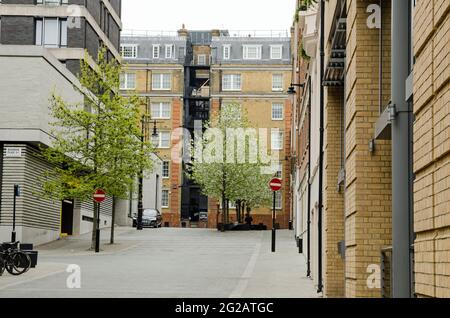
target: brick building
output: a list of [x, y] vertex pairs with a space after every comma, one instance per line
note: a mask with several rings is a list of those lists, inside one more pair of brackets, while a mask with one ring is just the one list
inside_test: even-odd
[[[450, 288], [446, 274], [450, 265], [446, 260], [448, 233], [448, 205], [445, 197], [446, 185], [445, 110], [448, 103], [448, 61], [449, 51], [447, 38], [449, 4], [442, 1], [429, 2], [421, 1], [347, 1], [320, 1], [317, 5], [305, 8], [301, 0], [297, 2], [298, 11], [294, 29], [299, 35], [294, 37], [293, 46], [298, 50], [294, 72], [295, 82], [305, 85], [297, 90], [293, 112], [298, 115], [291, 130], [298, 135], [293, 139], [310, 141], [305, 143], [300, 143], [293, 149], [297, 164], [292, 173], [293, 182], [294, 209], [296, 232], [307, 256], [311, 276], [325, 297], [373, 297], [448, 296]], [[304, 128], [309, 119], [311, 123], [310, 138]]]
[[[222, 30], [200, 31], [191, 31], [184, 28], [175, 33], [153, 34], [146, 32], [134, 32], [124, 33], [121, 40], [122, 54], [126, 62], [122, 82], [123, 94], [134, 92], [147, 99], [146, 108], [154, 120], [158, 131], [162, 131], [158, 145], [158, 152], [164, 161], [165, 169], [163, 197], [163, 220], [170, 226], [179, 226], [184, 223], [192, 226], [217, 227], [217, 202], [204, 196], [198, 186], [184, 176], [184, 165], [175, 159], [182, 129], [188, 130], [192, 136], [195, 126], [195, 121], [208, 121], [213, 111], [228, 103], [237, 103], [247, 111], [252, 122], [258, 127], [277, 128], [283, 131], [283, 135], [274, 136], [273, 142], [280, 150], [280, 174], [288, 186], [289, 182], [289, 163], [286, 159], [290, 141], [290, 108], [286, 91], [290, 83], [291, 70], [290, 37], [286, 32], [267, 34], [244, 34]], [[289, 192], [287, 191], [277, 197], [277, 207], [280, 211], [279, 224], [286, 229], [291, 221]], [[271, 221], [270, 209], [261, 207], [253, 211], [254, 222], [269, 225]], [[199, 222], [199, 215], [208, 211], [208, 222]]]

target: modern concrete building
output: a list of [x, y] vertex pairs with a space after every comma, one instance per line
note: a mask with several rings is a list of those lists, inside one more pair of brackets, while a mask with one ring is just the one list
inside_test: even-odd
[[[80, 59], [84, 58], [86, 48], [89, 62], [94, 65], [100, 45], [104, 44], [107, 48], [109, 58], [120, 60], [119, 45], [121, 0], [94, 1], [4, 0], [0, 3], [0, 141], [1, 145], [0, 176], [1, 201], [0, 206], [0, 240], [9, 241], [12, 224], [12, 202], [14, 183], [22, 187], [22, 196], [17, 199], [16, 223], [18, 227], [18, 240], [39, 244], [58, 239], [61, 234], [74, 235], [85, 233], [92, 229], [92, 203], [85, 203], [68, 200], [61, 202], [42, 198], [40, 184], [50, 166], [39, 154], [39, 147], [44, 146], [51, 146], [52, 139], [50, 125], [49, 102], [52, 92], [56, 92], [69, 102], [80, 103], [84, 102], [84, 97], [74, 90], [73, 86], [80, 86], [76, 76], [79, 71]], [[110, 226], [111, 218], [111, 199], [101, 206], [101, 227]]]
[[[449, 297], [448, 274], [450, 266], [446, 257], [448, 253], [448, 212], [445, 194], [447, 190], [445, 109], [448, 104], [448, 67], [449, 49], [447, 35], [450, 4], [444, 1], [340, 1], [321, 1], [307, 9], [300, 0], [294, 29], [299, 35], [294, 37], [293, 45], [299, 51], [294, 71], [297, 83], [304, 83], [303, 89], [297, 89], [293, 113], [297, 115], [292, 128], [297, 140], [308, 140], [305, 147], [301, 142], [292, 149], [298, 163], [292, 173], [294, 183], [291, 191], [297, 198], [293, 207], [296, 220], [296, 234], [303, 242], [304, 251], [309, 263], [309, 274], [325, 297]], [[307, 119], [308, 108], [312, 118]], [[309, 121], [310, 129], [305, 129]]]
[[[289, 86], [291, 65], [290, 54], [290, 37], [286, 32], [267, 34], [246, 34], [221, 30], [201, 31], [191, 31], [183, 28], [177, 32], [157, 34], [149, 32], [124, 32], [121, 41], [121, 54], [125, 61], [122, 88], [124, 94], [135, 93], [147, 99], [146, 103], [147, 111], [152, 115], [159, 133], [158, 152], [164, 161], [163, 170], [163, 218], [171, 227], [189, 223], [193, 226], [217, 227], [217, 202], [202, 195], [200, 188], [185, 177], [183, 164], [174, 158], [179, 156], [178, 148], [182, 131], [186, 128], [192, 135], [195, 127], [195, 121], [205, 122], [209, 119], [212, 112], [227, 103], [238, 103], [248, 112], [252, 122], [261, 127], [281, 129], [284, 133], [274, 136], [273, 144], [280, 150], [281, 165], [280, 174], [289, 185], [289, 164], [286, 150], [290, 143], [290, 109], [286, 92]], [[280, 211], [279, 223], [285, 229], [289, 224], [289, 194], [287, 190], [277, 198], [277, 206]], [[261, 208], [252, 212], [255, 222], [269, 225], [271, 221], [270, 208]], [[199, 222], [199, 212], [208, 212], [208, 223]]]

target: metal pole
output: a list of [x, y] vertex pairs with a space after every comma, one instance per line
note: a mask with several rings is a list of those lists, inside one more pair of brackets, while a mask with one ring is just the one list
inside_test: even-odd
[[408, 47], [409, 29], [409, 1], [392, 1], [392, 53], [391, 72], [392, 102], [395, 108], [395, 119], [392, 123], [392, 232], [393, 250], [392, 254], [393, 298], [410, 298], [412, 285], [410, 274], [412, 270], [410, 262], [411, 230], [410, 200], [412, 195], [410, 191], [412, 181], [410, 173], [412, 169], [412, 157], [410, 143], [410, 134], [411, 126], [410, 122], [411, 110], [406, 99], [405, 82], [409, 74], [409, 52], [404, 49]]
[[[138, 183], [139, 183], [138, 194], [138, 210], [137, 223], [136, 227], [138, 231], [142, 230], [143, 228], [142, 224], [143, 210], [143, 176], [142, 166], [141, 166], [139, 178]], [[141, 146], [143, 150], [144, 136], [144, 118], [142, 118], [141, 127]]]
[[18, 189], [18, 185], [14, 185], [14, 189], [13, 204], [13, 227], [11, 235], [11, 241], [12, 243], [16, 242], [16, 229], [15, 231], [16, 223], [16, 200]]
[[97, 203], [97, 209], [96, 215], [97, 213], [96, 221], [97, 219], [96, 226], [96, 237], [95, 248], [95, 252], [98, 253], [100, 252], [100, 203]]
[[276, 230], [275, 226], [276, 218], [276, 197], [276, 193], [277, 192], [273, 191], [273, 217], [272, 238], [272, 252], [275, 252], [276, 250]]

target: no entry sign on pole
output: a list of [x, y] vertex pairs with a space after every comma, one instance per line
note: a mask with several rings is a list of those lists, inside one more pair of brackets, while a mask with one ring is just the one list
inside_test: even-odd
[[280, 179], [276, 178], [275, 178], [271, 180], [269, 184], [271, 190], [275, 192], [278, 191], [280, 191], [282, 187], [282, 181]]
[[95, 202], [99, 203], [103, 203], [101, 202], [105, 201], [106, 197], [106, 192], [100, 189], [96, 191], [93, 196]]

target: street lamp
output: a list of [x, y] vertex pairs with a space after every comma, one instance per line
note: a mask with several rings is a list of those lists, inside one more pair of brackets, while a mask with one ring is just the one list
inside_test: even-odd
[[[136, 227], [138, 231], [143, 229], [142, 221], [143, 215], [143, 169], [141, 165], [141, 168], [139, 177], [138, 204], [138, 211], [137, 222]], [[141, 119], [141, 147], [143, 151], [145, 138], [145, 133], [147, 126], [150, 122], [150, 117], [148, 114], [144, 114]], [[155, 120], [154, 125], [152, 137], [157, 136], [156, 124]]]

